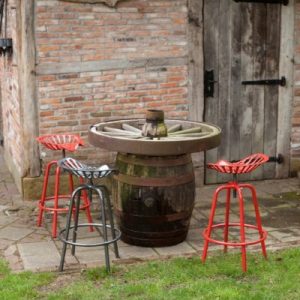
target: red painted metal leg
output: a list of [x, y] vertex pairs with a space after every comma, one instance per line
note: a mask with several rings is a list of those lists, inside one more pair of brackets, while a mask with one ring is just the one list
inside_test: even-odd
[[46, 197], [48, 185], [49, 176], [51, 167], [56, 164], [56, 161], [51, 161], [53, 162], [48, 163], [46, 167], [45, 172], [42, 192], [41, 199], [39, 202], [39, 213], [37, 222], [37, 226], [41, 227], [43, 216], [45, 203], [46, 201]]
[[52, 224], [52, 237], [55, 238], [56, 238], [57, 234], [57, 217], [58, 213], [57, 211], [58, 207], [59, 195], [60, 174], [60, 169], [57, 165], [56, 169], [55, 178], [55, 184], [54, 201], [54, 206]]
[[[263, 232], [261, 219], [260, 215], [258, 202], [255, 187], [250, 184], [243, 184], [242, 186], [245, 188], [251, 189], [250, 190], [252, 194], [252, 199], [255, 211], [257, 227], [260, 235], [260, 238], [262, 238], [264, 234]], [[266, 249], [265, 242], [263, 239], [261, 242], [262, 252], [265, 258], [267, 258], [267, 254]]]
[[[224, 242], [228, 242], [229, 225], [229, 221], [230, 205], [231, 189], [229, 186], [227, 190], [226, 201], [226, 207], [225, 218], [224, 235]], [[227, 245], [224, 245], [224, 251], [226, 254], [227, 250]]]
[[[226, 189], [230, 188], [226, 185], [223, 185], [216, 189], [213, 196], [212, 205], [209, 218], [209, 222], [206, 231], [207, 229], [207, 236], [210, 237], [212, 229], [213, 223], [213, 221], [217, 204], [218, 196], [221, 190]], [[202, 255], [202, 262], [204, 263], [206, 259], [207, 255], [208, 248], [209, 244], [209, 242], [205, 237], [204, 242], [204, 243]]]
[[[235, 188], [236, 189], [239, 200], [240, 216], [240, 239], [241, 243], [245, 243], [246, 239], [245, 238], [245, 226], [244, 209], [243, 196], [240, 188], [237, 184]], [[245, 273], [247, 271], [246, 252], [246, 245], [242, 245], [241, 247], [242, 257], [242, 268]]]
[[50, 169], [51, 164], [49, 162], [46, 167], [45, 172], [43, 184], [43, 186], [41, 198], [39, 202], [39, 213], [37, 222], [37, 226], [41, 226], [43, 215], [44, 210], [43, 208], [45, 204], [46, 195], [48, 183], [48, 181]]

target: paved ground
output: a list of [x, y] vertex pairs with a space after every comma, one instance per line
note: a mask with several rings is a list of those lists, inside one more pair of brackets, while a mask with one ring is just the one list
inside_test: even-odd
[[[36, 227], [37, 203], [22, 200], [6, 168], [0, 152], [0, 256], [4, 257], [9, 263], [11, 268], [16, 271], [25, 270], [41, 271], [48, 270], [57, 270], [60, 258], [61, 242], [57, 239], [52, 239], [50, 234], [51, 226], [51, 216], [47, 216], [45, 224], [41, 227]], [[259, 198], [263, 225], [268, 232], [267, 245], [267, 251], [271, 250], [300, 245], [300, 187], [298, 178], [291, 179], [255, 182], [255, 184]], [[203, 244], [201, 233], [207, 223], [207, 219], [210, 208], [211, 198], [215, 186], [206, 186], [197, 190], [196, 203], [187, 239], [182, 243], [173, 247], [149, 248], [131, 246], [120, 241], [119, 246], [121, 258], [115, 259], [111, 250], [111, 256], [113, 263], [117, 263], [162, 258], [173, 256], [196, 254], [200, 254]], [[75, 257], [71, 256], [68, 250], [66, 270], [71, 270], [86, 267], [104, 265], [104, 256], [102, 248], [78, 248]], [[246, 201], [247, 223], [254, 220], [253, 211], [250, 201]], [[95, 233], [81, 232], [82, 239], [97, 239]], [[233, 204], [231, 214], [233, 222], [237, 217], [237, 206]], [[221, 221], [224, 212], [219, 210], [215, 219]], [[230, 235], [232, 239], [236, 238], [237, 230], [231, 230]], [[249, 239], [256, 239], [256, 234], [249, 232]], [[258, 250], [259, 246], [255, 245], [248, 248], [250, 250]], [[61, 215], [60, 224], [64, 225], [65, 219]], [[219, 248], [212, 245], [210, 249]], [[220, 232], [216, 232], [217, 237]]]

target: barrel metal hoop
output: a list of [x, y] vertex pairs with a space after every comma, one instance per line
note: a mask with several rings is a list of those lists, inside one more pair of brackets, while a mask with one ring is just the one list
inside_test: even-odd
[[172, 156], [169, 158], [168, 156], [160, 157], [149, 157], [143, 156], [144, 157], [140, 158], [137, 156], [133, 156], [118, 154], [118, 158], [120, 162], [128, 163], [134, 165], [144, 166], [155, 167], [171, 167], [176, 166], [185, 165], [189, 163], [193, 163], [190, 155], [181, 155], [177, 157]]
[[181, 236], [187, 235], [187, 227], [185, 228], [181, 228], [176, 230], [162, 231], [140, 231], [129, 229], [126, 227], [119, 227], [122, 232], [122, 238], [125, 236], [133, 237], [135, 238], [147, 240], [151, 240], [167, 238], [167, 239], [172, 238], [177, 238]]
[[119, 181], [120, 182], [132, 185], [139, 186], [154, 187], [152, 186], [159, 187], [172, 187], [188, 183], [194, 181], [195, 177], [193, 172], [182, 175], [170, 177], [164, 177], [148, 178], [131, 176], [129, 175], [119, 174], [115, 176], [115, 179]]
[[135, 220], [140, 219], [140, 221], [144, 221], [147, 223], [156, 224], [166, 222], [182, 220], [190, 218], [192, 214], [192, 210], [190, 211], [179, 212], [174, 214], [168, 214], [159, 216], [159, 215], [152, 216], [140, 215], [131, 214], [125, 213], [117, 209], [115, 209], [115, 214], [125, 220], [128, 221], [135, 219]]
[[150, 247], [161, 247], [172, 246], [178, 244], [182, 242], [186, 239], [187, 233], [188, 232], [184, 232], [179, 235], [173, 237], [167, 236], [163, 236], [155, 238], [151, 237], [152, 238], [146, 237], [145, 238], [133, 236], [125, 234], [122, 234], [121, 240], [125, 242], [126, 243], [139, 246]]

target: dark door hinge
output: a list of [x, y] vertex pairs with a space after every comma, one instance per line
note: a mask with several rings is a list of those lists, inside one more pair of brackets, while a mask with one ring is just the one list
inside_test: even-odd
[[286, 78], [284, 76], [280, 78], [282, 79], [270, 79], [258, 80], [246, 81], [242, 81], [242, 84], [245, 85], [275, 85], [286, 86]]
[[236, 2], [245, 2], [260, 3], [277, 4], [281, 4], [286, 6], [287, 5], [289, 4], [289, 0], [233, 0]]
[[205, 70], [204, 77], [204, 96], [207, 97], [213, 97], [214, 95], [214, 84], [217, 82], [214, 79], [214, 71], [212, 70]]

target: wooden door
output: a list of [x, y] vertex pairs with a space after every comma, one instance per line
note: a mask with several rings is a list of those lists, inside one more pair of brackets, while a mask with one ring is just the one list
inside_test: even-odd
[[[214, 71], [214, 94], [210, 96], [205, 95], [204, 119], [221, 127], [223, 133], [221, 145], [215, 149], [206, 152], [206, 162], [215, 162], [220, 159], [233, 160], [238, 160], [252, 153], [262, 152], [270, 156], [277, 156], [278, 134], [278, 124], [279, 90], [286, 88], [279, 85], [245, 85], [241, 82], [266, 79], [278, 79], [285, 75], [279, 73], [280, 60], [281, 26], [281, 14], [282, 6], [278, 4], [252, 3], [238, 3], [232, 0], [204, 0], [203, 18], [204, 30], [204, 71]], [[248, 175], [243, 175], [243, 180], [276, 178], [276, 163], [268, 163]], [[214, 171], [206, 170], [205, 179], [206, 183], [212, 183], [225, 181], [229, 179]], [[289, 137], [283, 136], [281, 142], [289, 141]]]

